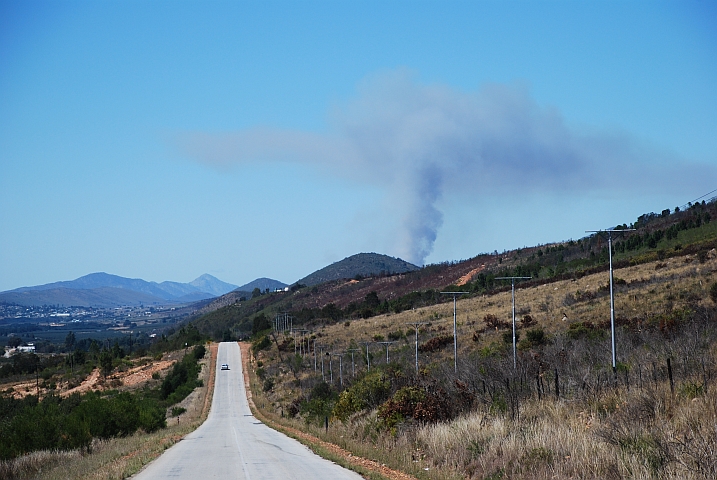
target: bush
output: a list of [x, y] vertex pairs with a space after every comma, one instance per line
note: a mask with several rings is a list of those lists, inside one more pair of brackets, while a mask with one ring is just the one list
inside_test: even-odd
[[171, 410], [171, 415], [172, 417], [176, 417], [186, 412], [186, 408], [182, 407], [173, 407]]
[[378, 371], [368, 374], [348, 389], [344, 391], [340, 394], [332, 413], [337, 418], [344, 421], [352, 414], [369, 408], [374, 408], [387, 399], [391, 388], [390, 382], [383, 372]]
[[259, 351], [267, 349], [271, 346], [271, 342], [268, 337], [269, 336], [264, 335], [252, 345], [252, 350], [254, 354], [258, 353]]
[[317, 422], [321, 423], [325, 417], [331, 416], [337, 397], [336, 392], [332, 389], [330, 385], [325, 382], [320, 382], [315, 385], [309, 395], [309, 398], [300, 404], [300, 411], [306, 418], [307, 422]]
[[274, 382], [273, 378], [269, 377], [264, 380], [263, 385], [263, 390], [264, 392], [268, 392], [272, 390], [274, 386], [275, 382]]
[[[512, 344], [513, 342], [513, 336], [512, 332], [505, 332], [502, 334], [503, 342], [507, 344]], [[516, 331], [515, 337], [517, 343], [520, 339], [520, 333]]]
[[425, 343], [419, 346], [419, 351], [424, 352], [431, 352], [442, 349], [449, 344], [453, 342], [453, 337], [450, 335], [442, 335], [431, 339]]
[[711, 298], [713, 302], [717, 303], [717, 282], [716, 282], [711, 285], [709, 293]]
[[542, 328], [537, 328], [526, 331], [527, 340], [531, 342], [531, 344], [536, 345], [543, 345], [547, 340], [545, 333]]

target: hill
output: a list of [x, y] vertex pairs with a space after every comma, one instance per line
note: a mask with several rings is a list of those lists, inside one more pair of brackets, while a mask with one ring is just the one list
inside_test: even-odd
[[[359, 254], [320, 270], [296, 283], [289, 292], [275, 293], [255, 299], [235, 293], [215, 299], [200, 312], [205, 316], [196, 319], [197, 326], [206, 333], [219, 338], [228, 330], [244, 336], [252, 330], [253, 318], [261, 314], [271, 319], [278, 313], [286, 312], [295, 317], [294, 325], [310, 325], [369, 317], [386, 313], [395, 313], [446, 302], [450, 297], [439, 293], [443, 290], [462, 290], [470, 296], [495, 294], [510, 288], [510, 284], [495, 278], [503, 276], [532, 276], [524, 285], [536, 286], [606, 271], [608, 267], [607, 237], [602, 234], [594, 234], [583, 238], [492, 254], [482, 254], [467, 260], [430, 265], [394, 275], [362, 277], [359, 269], [351, 267], [363, 265], [362, 259], [382, 260], [390, 257], [374, 254]], [[618, 232], [613, 234], [613, 262], [616, 268], [687, 255], [706, 255], [709, 250], [717, 246], [717, 213], [717, 202], [694, 204], [683, 211], [644, 214], [628, 226], [638, 229], [634, 232]], [[316, 284], [322, 278], [334, 279]], [[629, 228], [626, 223], [616, 228]]]
[[297, 284], [311, 286], [330, 281], [342, 279], [362, 278], [374, 276], [386, 276], [414, 271], [419, 269], [419, 267], [397, 258], [375, 253], [360, 253], [346, 258], [321, 269], [299, 280]]
[[255, 288], [259, 288], [259, 290], [263, 292], [268, 288], [270, 292], [279, 289], [283, 289], [289, 285], [283, 283], [279, 281], [268, 278], [262, 277], [235, 289], [236, 290], [242, 292], [247, 292], [251, 293]]

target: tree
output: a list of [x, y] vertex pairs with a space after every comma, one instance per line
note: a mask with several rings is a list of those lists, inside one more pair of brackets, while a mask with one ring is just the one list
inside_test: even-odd
[[260, 289], [257, 287], [253, 289], [252, 294], [252, 298], [258, 298], [262, 294]]
[[364, 301], [364, 303], [368, 309], [375, 310], [380, 305], [380, 301], [378, 295], [376, 291], [372, 291], [366, 295]]
[[272, 327], [271, 323], [263, 313], [253, 319], [252, 331], [252, 335], [256, 335], [259, 333], [269, 329]]
[[100, 365], [102, 373], [105, 378], [111, 373], [113, 368], [112, 361], [113, 360], [112, 355], [110, 351], [105, 349], [100, 355]]
[[65, 346], [67, 351], [72, 351], [74, 348], [76, 343], [76, 339], [75, 335], [73, 331], [70, 331], [67, 335], [65, 339]]
[[7, 346], [11, 348], [15, 348], [19, 346], [23, 343], [20, 337], [16, 336], [13, 336], [8, 338], [7, 342]]

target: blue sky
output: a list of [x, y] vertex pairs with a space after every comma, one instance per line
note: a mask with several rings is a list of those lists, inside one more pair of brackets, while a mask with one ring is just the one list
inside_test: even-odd
[[676, 207], [717, 188], [717, 13], [714, 2], [369, 2], [137, 2], [1, 2], [0, 7], [0, 290], [70, 279], [96, 271], [149, 280], [190, 281], [205, 272], [237, 285], [264, 276], [290, 283], [330, 263], [359, 252], [380, 252], [422, 264], [469, 258], [480, 253], [582, 237], [585, 231], [631, 222], [642, 213]]

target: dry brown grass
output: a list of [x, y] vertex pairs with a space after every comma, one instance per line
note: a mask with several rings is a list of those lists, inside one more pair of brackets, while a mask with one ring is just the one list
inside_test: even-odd
[[[551, 357], [554, 367], [581, 370], [566, 380], [561, 398], [556, 400], [553, 391], [539, 400], [535, 394], [522, 399], [516, 412], [494, 410], [484, 394], [471, 411], [449, 422], [425, 425], [405, 423], [394, 433], [381, 429], [375, 411], [356, 415], [344, 424], [334, 420], [326, 431], [299, 419], [281, 419], [279, 413], [315, 379], [312, 357], [306, 356], [298, 383], [285, 363], [280, 365], [275, 347], [258, 355], [277, 382], [273, 392], [266, 396], [256, 378], [253, 385], [258, 405], [267, 414], [361, 455], [422, 478], [508, 478], [531, 479], [566, 478], [637, 478], [698, 479], [717, 478], [717, 401], [714, 396], [710, 369], [717, 365], [717, 343], [706, 347], [701, 328], [686, 326], [675, 343], [670, 334], [653, 328], [645, 331], [639, 321], [633, 331], [618, 332], [619, 360], [629, 367], [630, 388], [612, 385], [609, 373], [609, 339], [579, 352], [580, 358]], [[693, 312], [715, 307], [707, 292], [717, 278], [717, 255], [713, 249], [703, 264], [694, 256], [678, 257], [615, 270], [615, 278], [626, 281], [616, 286], [616, 317], [647, 322], [687, 309]], [[590, 322], [597, 325], [609, 322], [609, 295], [599, 289], [608, 283], [607, 272], [515, 291], [519, 318], [528, 312], [551, 339], [552, 356], [571, 345], [564, 334], [571, 322]], [[421, 342], [452, 331], [452, 302], [420, 309], [321, 327], [314, 332], [326, 351], [343, 351], [352, 344], [408, 327], [404, 324], [421, 320], [432, 323], [422, 332]], [[507, 368], [511, 350], [503, 343], [502, 332], [484, 328], [483, 318], [490, 313], [505, 321], [511, 320], [510, 291], [494, 295], [458, 300], [458, 330], [459, 356], [470, 361], [463, 365], [464, 373], [482, 363], [481, 349], [497, 345]], [[420, 364], [439, 374], [449, 362], [452, 374], [452, 348], [420, 355]], [[391, 358], [412, 366], [413, 360], [413, 333], [391, 346]], [[675, 393], [670, 392], [664, 359], [672, 357], [676, 380]], [[385, 363], [385, 349], [373, 345], [374, 365]], [[344, 357], [344, 379], [350, 376], [350, 357]], [[657, 362], [657, 381], [653, 380], [652, 362]], [[587, 389], [579, 384], [581, 374], [588, 380]], [[337, 364], [334, 359], [334, 381], [338, 384]], [[704, 361], [702, 370], [687, 368]], [[477, 341], [472, 340], [474, 332], [481, 331]], [[533, 361], [525, 351], [525, 364]], [[357, 369], [366, 368], [357, 360]]]

